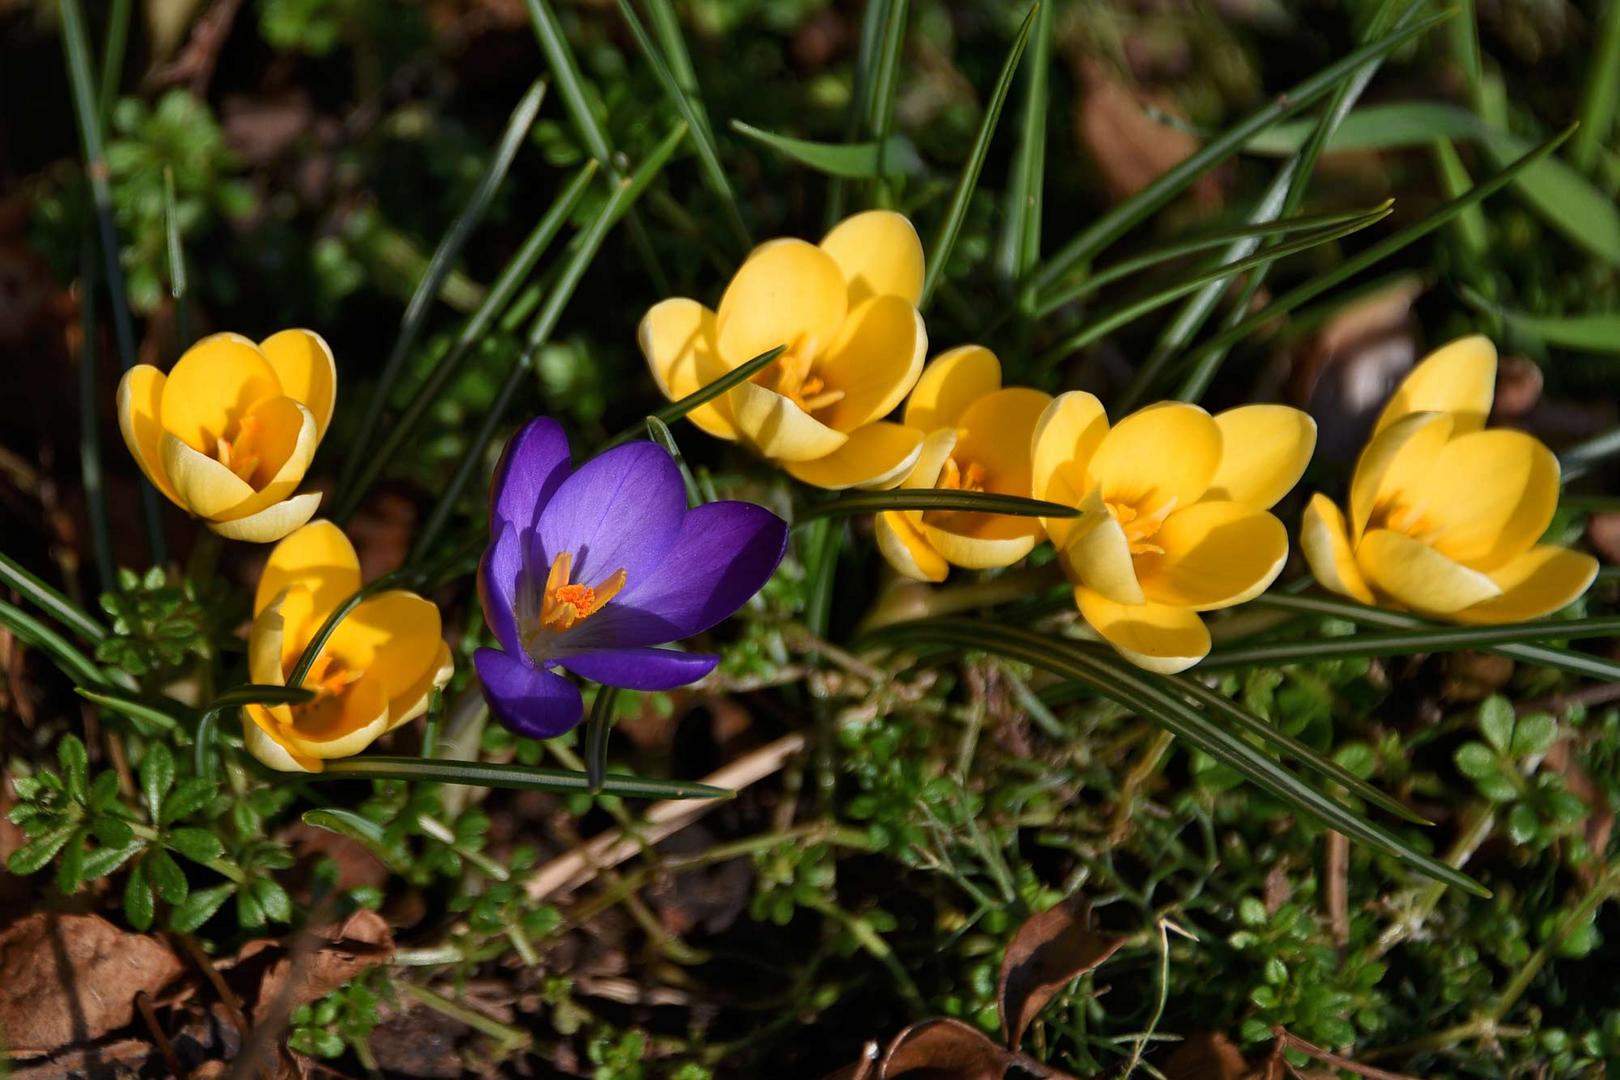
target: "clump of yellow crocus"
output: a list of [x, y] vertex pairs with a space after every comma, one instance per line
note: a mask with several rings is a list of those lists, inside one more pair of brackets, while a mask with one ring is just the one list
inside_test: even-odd
[[924, 277], [924, 254], [915, 230], [906, 217], [886, 210], [854, 214], [831, 230], [819, 246], [794, 238], [773, 239], [756, 247], [733, 277], [714, 312], [692, 299], [672, 298], [651, 307], [640, 324], [638, 340], [661, 391], [674, 401], [778, 345], [787, 351], [760, 375], [687, 415], [698, 426], [716, 437], [743, 442], [805, 483], [824, 488], [894, 488], [909, 474], [921, 451], [922, 436], [915, 430], [885, 420], [917, 382], [927, 347], [925, 327], [917, 308]]
[[327, 428], [335, 404], [336, 376], [332, 353], [319, 334], [295, 328], [278, 333], [256, 345], [238, 334], [220, 333], [197, 342], [179, 358], [167, 375], [149, 365], [136, 365], [125, 374], [118, 389], [118, 411], [123, 438], [144, 473], [162, 494], [226, 538], [256, 542], [277, 541], [310, 519], [321, 500], [318, 493], [294, 495]]
[[1484, 428], [1493, 401], [1497, 358], [1493, 343], [1481, 336], [1469, 336], [1434, 351], [1410, 372], [1385, 408], [1352, 473], [1348, 517], [1323, 494], [1314, 495], [1303, 516], [1300, 544], [1317, 581], [1328, 589], [1367, 604], [1404, 609], [1456, 622], [1483, 624], [1528, 620], [1556, 611], [1578, 598], [1594, 580], [1598, 563], [1589, 555], [1537, 542], [1548, 527], [1559, 499], [1560, 469], [1556, 457], [1534, 437], [1518, 431]]
[[1287, 530], [1268, 510], [1297, 483], [1315, 447], [1316, 426], [1308, 415], [1283, 405], [1251, 405], [1212, 416], [1195, 405], [1171, 401], [1144, 408], [1111, 427], [1100, 401], [1088, 393], [1072, 392], [1058, 396], [1039, 419], [1033, 441], [1033, 496], [1081, 508], [1080, 517], [1043, 521], [1072, 584], [1079, 611], [1089, 625], [1122, 655], [1140, 667], [1165, 674], [1187, 669], [1208, 654], [1211, 638], [1199, 613], [1233, 606], [1257, 596], [1276, 578], [1287, 556]]
[[[434, 604], [405, 590], [388, 590], [364, 599], [334, 630], [302, 683], [316, 694], [315, 700], [298, 706], [248, 706], [243, 709], [244, 742], [248, 750], [265, 765], [283, 771], [321, 772], [325, 760], [355, 755], [383, 734], [426, 712], [432, 690], [445, 686], [453, 671], [452, 655], [441, 637], [440, 613]], [[340, 529], [329, 521], [315, 521], [289, 535], [274, 547], [257, 587], [248, 653], [251, 680], [258, 684], [285, 685], [304, 650], [331, 612], [361, 588], [357, 553]]]
[[[970, 344], [944, 353], [928, 364], [906, 404], [903, 425], [923, 435], [922, 452], [901, 486], [910, 489], [947, 489], [1029, 496], [1031, 489], [1030, 442], [1037, 422], [1052, 399], [1048, 394], [1028, 388], [1001, 386], [1001, 366], [993, 351]], [[1006, 567], [1027, 555], [1043, 534], [1035, 518], [953, 511], [882, 511], [876, 517], [875, 530], [879, 548], [896, 571], [917, 581], [942, 582], [950, 565], [971, 569]]]

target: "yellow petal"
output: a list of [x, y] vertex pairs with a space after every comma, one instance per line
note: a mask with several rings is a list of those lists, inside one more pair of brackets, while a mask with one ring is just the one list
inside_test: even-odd
[[302, 481], [319, 443], [318, 429], [314, 418], [306, 407], [290, 398], [284, 396], [263, 400], [249, 411], [248, 418], [259, 422], [260, 432], [256, 439], [261, 461], [248, 480], [259, 489], [246, 500], [215, 516], [217, 520], [227, 521], [247, 517], [289, 497]]
[[310, 520], [319, 506], [321, 498], [320, 492], [308, 492], [276, 503], [253, 515], [229, 521], [210, 521], [204, 522], [210, 530], [227, 539], [257, 543], [269, 543], [281, 539]]
[[1282, 405], [1262, 404], [1229, 409], [1213, 417], [1222, 434], [1222, 457], [1206, 497], [1245, 503], [1260, 509], [1269, 509], [1297, 484], [1310, 460], [1316, 444], [1317, 428], [1315, 421], [1303, 411]]
[[272, 549], [256, 588], [254, 610], [261, 611], [285, 588], [298, 587], [308, 590], [312, 597], [313, 609], [324, 615], [361, 588], [361, 575], [357, 555], [353, 546], [339, 527], [326, 519], [307, 524], [284, 538]]
[[784, 468], [797, 479], [813, 486], [834, 490], [850, 488], [889, 489], [898, 486], [911, 471], [921, 455], [923, 439], [922, 433], [895, 423], [879, 422], [859, 427], [849, 434], [847, 441], [833, 452], [817, 459], [785, 462]]
[[850, 312], [839, 333], [815, 369], [829, 392], [841, 392], [845, 396], [820, 411], [819, 418], [835, 430], [850, 431], [861, 425], [884, 418], [899, 405], [917, 382], [928, 346], [924, 322], [914, 306], [897, 296], [881, 296], [865, 301]]
[[292, 750], [279, 741], [276, 733], [282, 728], [269, 711], [259, 706], [249, 705], [242, 710], [244, 747], [258, 760], [269, 768], [285, 772], [319, 772], [324, 769], [320, 760]]
[[960, 416], [974, 402], [1001, 387], [1001, 366], [993, 351], [978, 345], [965, 345], [944, 352], [926, 365], [905, 405], [904, 424], [926, 432], [957, 426]]
[[256, 604], [256, 613], [249, 630], [248, 648], [249, 674], [252, 682], [263, 685], [284, 685], [285, 680], [283, 659], [286, 621], [283, 609], [291, 590], [282, 590], [273, 595], [263, 604]]
[[163, 468], [176, 489], [179, 504], [194, 515], [207, 519], [214, 518], [250, 499], [254, 494], [252, 486], [214, 458], [200, 452], [171, 432], [165, 430], [161, 442]]
[[388, 730], [392, 730], [426, 712], [430, 704], [433, 691], [444, 687], [454, 673], [454, 660], [448, 645], [441, 640], [438, 653], [429, 667], [412, 686], [391, 700]]
[[1193, 666], [1208, 654], [1210, 647], [1209, 633], [1201, 618], [1190, 609], [1150, 603], [1135, 605], [1119, 604], [1087, 588], [1077, 586], [1075, 593], [1078, 608], [1089, 625], [1124, 657], [1138, 667], [1163, 674], [1174, 674]]
[[987, 491], [1029, 497], [1032, 489], [1032, 446], [1037, 425], [1052, 401], [1051, 396], [1031, 388], [1013, 387], [994, 391], [975, 402], [959, 416], [959, 436], [953, 455], [960, 464], [977, 464], [984, 473], [984, 486]]
[[132, 367], [121, 379], [117, 394], [117, 406], [121, 431], [130, 452], [145, 475], [162, 494], [172, 502], [181, 502], [163, 470], [161, 454], [161, 402], [166, 376], [153, 366], [143, 364]]
[[1453, 414], [1456, 432], [1465, 433], [1482, 429], [1491, 409], [1494, 396], [1497, 354], [1494, 344], [1482, 335], [1471, 335], [1454, 341], [1434, 351], [1417, 364], [1401, 383], [1381, 414], [1374, 430], [1376, 435], [1404, 416], [1420, 412], [1441, 412]]
[[851, 216], [834, 227], [821, 242], [821, 249], [832, 257], [848, 285], [850, 306], [874, 296], [894, 295], [914, 306], [920, 299], [925, 274], [924, 255], [920, 239], [909, 219], [893, 211], [873, 210]]
[[1206, 411], [1194, 405], [1176, 402], [1151, 406], [1122, 419], [1102, 438], [1090, 460], [1089, 471], [1106, 501], [1134, 508], [1141, 515], [1152, 515], [1168, 504], [1184, 508], [1205, 495], [1222, 457], [1222, 432]]
[[1278, 576], [1287, 558], [1288, 544], [1286, 529], [1274, 515], [1246, 503], [1206, 500], [1170, 513], [1152, 540], [1165, 551], [1161, 554], [1149, 552], [1136, 556], [1136, 567], [1142, 590], [1151, 602], [1211, 611], [1245, 602], [1264, 591]]
[[325, 648], [351, 671], [363, 671], [369, 677], [378, 679], [387, 699], [397, 697], [415, 685], [437, 656], [441, 642], [441, 621], [437, 606], [413, 593], [402, 590], [389, 590], [365, 599], [334, 631]]
[[1352, 546], [1358, 543], [1379, 503], [1408, 492], [1416, 492], [1433, 468], [1434, 461], [1453, 432], [1453, 417], [1443, 413], [1418, 413], [1403, 417], [1372, 438], [1358, 459], [1353, 474], [1350, 495], [1350, 533]]
[[1300, 547], [1317, 582], [1329, 590], [1370, 605], [1376, 601], [1360, 570], [1350, 543], [1346, 521], [1339, 507], [1324, 495], [1318, 493], [1313, 495], [1303, 515], [1300, 533]]
[[[900, 486], [907, 489], [931, 489], [937, 486], [938, 480], [958, 441], [957, 431], [953, 428], [943, 428], [932, 431], [924, 437], [920, 454], [908, 477]], [[921, 511], [907, 511], [916, 520], [920, 520]]]
[[[1091, 457], [1110, 427], [1101, 401], [1089, 393], [1075, 391], [1062, 394], [1052, 400], [1038, 419], [1031, 437], [1032, 453], [1031, 489], [1033, 497], [1072, 506], [1079, 506], [1092, 487], [1089, 470]], [[1075, 527], [1075, 519], [1043, 518], [1042, 525], [1060, 551], [1065, 547]]]
[[716, 338], [721, 356], [732, 368], [779, 345], [798, 350], [807, 357], [817, 357], [835, 338], [847, 314], [846, 289], [837, 264], [822, 250], [804, 241], [789, 239], [762, 246], [741, 267], [728, 286], [718, 308]]
[[787, 462], [814, 460], [832, 453], [847, 442], [847, 435], [820, 422], [783, 395], [752, 382], [744, 382], [729, 392], [727, 404], [738, 432], [764, 456], [773, 460]]
[[259, 348], [276, 373], [282, 392], [305, 406], [315, 420], [317, 442], [326, 433], [334, 410], [337, 380], [334, 357], [329, 346], [320, 335], [306, 329], [288, 329], [275, 334], [260, 343]]
[[292, 725], [283, 725], [277, 734], [291, 752], [326, 760], [351, 756], [363, 750], [388, 729], [390, 713], [388, 700], [382, 680], [374, 675], [368, 674], [338, 693], [295, 708]]
[[[716, 340], [714, 314], [701, 304], [685, 298], [673, 298], [654, 305], [643, 318], [638, 330], [638, 342], [661, 392], [672, 401], [683, 398], [722, 376], [728, 369], [720, 357]], [[704, 431], [719, 438], [735, 440], [738, 434], [723, 396], [686, 413], [686, 417]]]
[[969, 569], [988, 569], [1009, 566], [1026, 556], [1040, 539], [1040, 531], [1035, 519], [1002, 515], [958, 513], [942, 514], [931, 513], [925, 516], [922, 530], [930, 545], [951, 564]]
[[163, 429], [203, 454], [213, 454], [217, 438], [224, 437], [257, 401], [282, 394], [281, 384], [272, 366], [254, 343], [237, 334], [221, 333], [202, 339], [185, 352], [170, 371], [162, 391], [161, 418]]
[[1494, 624], [1532, 620], [1551, 614], [1567, 606], [1581, 596], [1595, 579], [1598, 569], [1597, 560], [1586, 554], [1551, 545], [1538, 545], [1492, 572], [1490, 576], [1502, 591], [1502, 595], [1456, 612], [1453, 618], [1462, 623]]
[[1527, 552], [1550, 524], [1559, 499], [1560, 471], [1556, 457], [1535, 438], [1521, 432], [1499, 429], [1474, 432], [1451, 439], [1436, 455], [1432, 468], [1420, 480], [1419, 497], [1425, 519], [1438, 530], [1427, 541], [1452, 559], [1479, 570], [1490, 571]]
[[1372, 586], [1413, 610], [1427, 614], [1447, 616], [1500, 595], [1502, 590], [1486, 575], [1457, 563], [1428, 545], [1391, 530], [1372, 529], [1363, 537], [1356, 550], [1358, 562], [1367, 580]]
[[945, 579], [948, 573], [948, 564], [932, 547], [906, 514], [892, 511], [883, 511], [874, 516], [874, 533], [879, 550], [897, 573], [916, 581], [937, 583]]
[[1139, 583], [1129, 541], [1119, 523], [1103, 506], [1099, 493], [1095, 488], [1083, 506], [1084, 513], [1072, 530], [1067, 545], [1060, 550], [1063, 563], [1072, 580], [1114, 603], [1139, 606], [1148, 600]]

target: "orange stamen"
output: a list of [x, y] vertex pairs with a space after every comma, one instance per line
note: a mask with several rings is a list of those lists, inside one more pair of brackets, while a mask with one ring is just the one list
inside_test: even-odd
[[827, 389], [824, 379], [811, 373], [814, 357], [813, 350], [802, 336], [775, 363], [755, 377], [754, 381], [790, 399], [806, 412], [812, 414], [844, 398], [844, 391]]
[[1124, 503], [1103, 502], [1109, 513], [1120, 525], [1129, 545], [1130, 554], [1164, 554], [1164, 547], [1150, 542], [1175, 506], [1176, 499], [1170, 499], [1152, 514], [1144, 515], [1135, 507]]
[[988, 478], [985, 469], [975, 462], [968, 462], [964, 467], [954, 458], [948, 458], [937, 486], [944, 489], [977, 492], [983, 492]]
[[262, 425], [256, 417], [245, 417], [238, 425], [237, 434], [234, 439], [218, 438], [215, 457], [234, 474], [246, 481], [256, 469], [261, 459], [256, 446]]
[[558, 554], [551, 564], [543, 596], [539, 622], [540, 626], [563, 632], [598, 611], [623, 589], [626, 579], [626, 571], [621, 568], [593, 587], [571, 581], [572, 567], [572, 554], [566, 551]]

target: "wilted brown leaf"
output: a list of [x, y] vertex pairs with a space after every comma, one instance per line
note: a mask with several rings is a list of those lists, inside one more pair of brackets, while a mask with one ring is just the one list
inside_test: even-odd
[[[1132, 196], [1198, 150], [1199, 142], [1192, 134], [1151, 117], [1137, 96], [1103, 65], [1089, 58], [1081, 62], [1081, 78], [1086, 85], [1078, 117], [1079, 138], [1096, 164], [1106, 187], [1117, 200]], [[1199, 203], [1210, 206], [1219, 202], [1219, 184], [1210, 172], [1195, 181], [1191, 192]], [[1153, 102], [1166, 113], [1174, 111], [1165, 102]]]
[[0, 997], [0, 1034], [10, 1052], [17, 1055], [34, 1055], [97, 1039], [130, 1023], [135, 1013], [134, 997], [141, 991], [155, 994], [184, 971], [182, 962], [158, 937], [125, 932], [99, 916], [41, 913], [22, 918], [0, 934], [0, 985], [7, 989]]
[[1248, 1075], [1250, 1070], [1243, 1056], [1229, 1038], [1218, 1032], [1200, 1032], [1186, 1036], [1166, 1061], [1161, 1070], [1166, 1080], [1239, 1080]]
[[1088, 927], [1089, 909], [1079, 898], [1072, 898], [1027, 920], [1015, 934], [1006, 951], [998, 980], [998, 1007], [1002, 1028], [1009, 1046], [1017, 1048], [1032, 1020], [1057, 992], [1072, 979], [1099, 966], [1123, 944], [1125, 939], [1106, 936]]
[[1038, 1062], [1002, 1048], [977, 1029], [955, 1019], [937, 1018], [912, 1024], [898, 1034], [887, 1049], [877, 1074], [881, 1080], [1002, 1080], [1015, 1064], [1021, 1074], [1058, 1080], [1068, 1075], [1050, 1069]]
[[377, 913], [361, 908], [340, 924], [308, 931], [311, 941], [306, 945], [296, 940], [288, 944], [267, 940], [251, 942], [238, 953], [236, 970], [262, 971], [255, 994], [250, 994], [253, 1021], [257, 1024], [280, 1011], [288, 1011], [315, 1000], [348, 983], [367, 967], [386, 962], [393, 953], [394, 945], [386, 923]]

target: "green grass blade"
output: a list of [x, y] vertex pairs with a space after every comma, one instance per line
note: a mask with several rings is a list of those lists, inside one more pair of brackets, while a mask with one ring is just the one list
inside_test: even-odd
[[176, 335], [182, 351], [192, 343], [189, 293], [184, 251], [179, 226], [172, 167], [164, 166], [164, 214], [167, 258], [170, 277], [170, 293], [176, 307]]
[[470, 316], [445, 356], [438, 361], [402, 415], [391, 425], [379, 449], [362, 464], [352, 484], [343, 490], [332, 516], [340, 525], [352, 515], [386, 464], [394, 458], [477, 344], [481, 342], [570, 217], [592, 182], [599, 167], [592, 159], [577, 170], [515, 254], [509, 260], [475, 312]]
[[910, 0], [888, 0], [883, 28], [871, 78], [871, 95], [868, 102], [867, 129], [878, 146], [877, 167], [874, 188], [874, 205], [887, 207], [892, 200], [888, 179], [890, 164], [886, 151], [888, 137], [892, 130], [895, 104], [899, 85]]
[[1395, 253], [1440, 227], [1510, 183], [1523, 172], [1552, 153], [1572, 132], [1573, 128], [1566, 128], [1484, 182], [1448, 202], [1424, 219], [1348, 258], [1336, 268], [1305, 283], [1282, 295], [1262, 309], [1225, 330], [1192, 354], [1188, 361], [1192, 369], [1175, 396], [1182, 400], [1197, 400], [1206, 389], [1225, 350], [1257, 329]]
[[1473, 290], [1464, 288], [1460, 294], [1471, 306], [1500, 318], [1511, 331], [1547, 344], [1596, 355], [1620, 355], [1620, 312], [1605, 312], [1573, 315], [1539, 316], [1503, 307], [1492, 302]]
[[1449, 18], [1450, 12], [1442, 12], [1400, 29], [1354, 51], [1281, 94], [1210, 142], [1126, 201], [1119, 204], [1070, 241], [1036, 270], [1029, 281], [1039, 290], [1046, 289], [1175, 197], [1195, 180], [1241, 149], [1252, 136], [1317, 101], [1370, 60], [1380, 58]]
[[78, 683], [101, 687], [111, 685], [110, 678], [75, 646], [55, 630], [26, 612], [4, 601], [0, 601], [0, 626], [4, 626], [23, 642], [45, 652], [61, 669]]
[[1201, 670], [1219, 670], [1329, 660], [1452, 651], [1549, 640], [1586, 638], [1620, 634], [1620, 617], [1603, 617], [1560, 621], [1553, 620], [1486, 626], [1438, 626], [1381, 633], [1359, 633], [1351, 636], [1292, 641], [1215, 650], [1199, 665]]
[[131, 0], [113, 0], [106, 18], [106, 38], [103, 46], [101, 72], [98, 84], [98, 114], [103, 127], [108, 122], [121, 85], [133, 4]]
[[606, 757], [608, 740], [614, 720], [614, 712], [619, 694], [618, 688], [603, 686], [599, 688], [587, 724], [585, 739], [585, 761], [589, 789], [593, 794], [601, 792], [606, 772]]
[[111, 589], [116, 582], [116, 566], [112, 548], [101, 451], [100, 405], [98, 399], [100, 370], [96, 308], [97, 287], [94, 265], [94, 244], [86, 234], [81, 243], [79, 308], [80, 334], [78, 365], [78, 451], [98, 590]]
[[[379, 780], [398, 780], [546, 791], [561, 794], [590, 794], [590, 778], [583, 772], [537, 768], [520, 765], [365, 755], [327, 762], [324, 771], [301, 778], [307, 781], [362, 779]], [[650, 799], [693, 799], [732, 798], [736, 794], [731, 790], [698, 783], [640, 777], [624, 774], [609, 774], [604, 777], [599, 793], [627, 798]]]
[[1047, 118], [1053, 31], [1056, 1], [1038, 4], [1029, 61], [1023, 77], [1024, 93], [1019, 118], [1019, 138], [1003, 203], [1004, 215], [994, 263], [1002, 280], [1010, 284], [1023, 280], [1039, 260]]
[[[558, 83], [558, 89], [570, 118], [592, 157], [596, 159], [610, 181], [617, 183], [623, 178], [615, 160], [614, 152], [598, 116], [596, 98], [579, 67], [560, 24], [548, 0], [524, 0], [537, 40]], [[628, 224], [632, 240], [650, 275], [658, 295], [669, 295], [670, 287], [640, 218], [632, 210]]]
[[397, 337], [351, 442], [337, 486], [341, 492], [350, 489], [367, 461], [376, 459], [369, 449], [409, 353], [415, 345], [441, 287], [473, 231], [481, 223], [537, 117], [546, 92], [546, 83], [537, 79], [514, 108], [497, 148], [469, 199], [442, 238], [405, 309]]
[[1192, 698], [1210, 712], [1218, 714], [1238, 727], [1290, 755], [1301, 765], [1345, 787], [1348, 791], [1391, 814], [1419, 825], [1429, 826], [1434, 823], [1376, 788], [1342, 766], [1288, 735], [1249, 710], [1193, 678], [1182, 676], [1159, 676], [1156, 681]]
[[1163, 288], [1096, 318], [1043, 354], [1038, 363], [1044, 365], [1053, 364], [1105, 336], [1110, 332], [1213, 282], [1225, 281], [1240, 272], [1276, 261], [1335, 240], [1367, 227], [1388, 216], [1390, 210], [1386, 207], [1373, 214], [1353, 220], [1347, 224], [1326, 229], [1229, 263], [1224, 263]]
[[210, 703], [209, 708], [215, 711], [223, 711], [252, 704], [263, 705], [291, 705], [306, 704], [315, 699], [314, 692], [296, 685], [244, 684], [218, 694]]
[[[1430, 145], [1443, 188], [1448, 198], [1457, 198], [1472, 188], [1473, 180], [1449, 138], [1438, 137]], [[1483, 263], [1488, 255], [1489, 236], [1483, 212], [1477, 205], [1463, 212], [1456, 220], [1456, 232], [1465, 250], [1474, 260]]]
[[[872, 74], [886, 18], [886, 10], [890, 0], [864, 0], [850, 102], [847, 110], [844, 137], [845, 143], [853, 143], [865, 129], [865, 119], [869, 112], [872, 90]], [[846, 189], [843, 179], [835, 177], [828, 186], [826, 225], [829, 229], [842, 218]], [[874, 160], [873, 171], [875, 176], [876, 165]]]
[[[1385, 214], [1393, 203], [1387, 202], [1379, 206], [1352, 211], [1296, 216], [1279, 220], [1274, 218], [1249, 222], [1243, 225], [1169, 243], [1115, 263], [1042, 296], [1035, 311], [1036, 317], [1046, 317], [1062, 306], [1085, 297], [1118, 280], [1178, 258], [1238, 242], [1344, 225], [1366, 219], [1369, 224]], [[1249, 253], [1245, 251], [1239, 254], [1222, 256], [1221, 266], [1231, 262]]]
[[383, 864], [395, 870], [399, 869], [388, 847], [385, 830], [382, 825], [352, 811], [335, 807], [308, 810], [301, 815], [301, 820], [307, 825], [333, 833], [359, 843]]
[[[1620, 211], [1612, 198], [1596, 187], [1577, 171], [1555, 158], [1548, 157], [1524, 172], [1516, 186], [1517, 193], [1550, 225], [1576, 246], [1614, 266], [1620, 266]], [[1528, 143], [1496, 129], [1487, 129], [1481, 136], [1485, 149], [1499, 167], [1524, 153]]]
[[1427, 876], [1481, 896], [1490, 894], [1475, 881], [1409, 846], [1392, 833], [1360, 816], [1309, 784], [1178, 696], [1122, 661], [1096, 656], [1073, 644], [1013, 626], [958, 619], [939, 619], [894, 626], [878, 633], [883, 640], [935, 642], [1005, 656], [1090, 685], [1097, 694], [1110, 698], [1176, 735], [1317, 822], [1407, 864]]
[[[785, 353], [785, 346], [778, 346], [753, 358], [710, 383], [666, 406], [648, 418], [668, 427], [694, 409], [725, 394], [733, 388], [750, 379], [776, 362]], [[647, 425], [647, 420], [631, 425], [603, 445], [604, 450], [641, 436]]]
[[922, 164], [905, 141], [897, 136], [890, 136], [882, 146], [874, 141], [835, 144], [812, 141], [776, 134], [735, 119], [731, 123], [733, 130], [801, 164], [833, 177], [848, 179], [872, 179], [878, 176], [885, 160], [891, 169], [898, 167], [905, 171], [916, 171]]
[[[1382, 151], [1423, 147], [1440, 138], [1476, 140], [1488, 127], [1476, 115], [1456, 105], [1430, 101], [1410, 101], [1362, 106], [1347, 114], [1325, 146], [1325, 150], [1331, 152]], [[1287, 156], [1299, 152], [1311, 135], [1316, 122], [1305, 120], [1280, 124], [1257, 136], [1246, 145], [1245, 152], [1257, 154]]]
[[[1279, 174], [1263, 202], [1275, 216], [1292, 216], [1302, 205], [1320, 157], [1378, 71], [1384, 59], [1378, 56], [1361, 66], [1339, 84], [1299, 151]], [[1374, 39], [1390, 30], [1402, 28], [1418, 15], [1423, 0], [1413, 0], [1396, 17], [1396, 0], [1383, 0], [1376, 10], [1365, 35]], [[1254, 303], [1274, 262], [1268, 259], [1258, 264], [1246, 277], [1226, 319], [1227, 326], [1241, 320]], [[1185, 329], [1195, 332], [1230, 288], [1231, 278], [1213, 282], [1189, 301]], [[1170, 353], [1157, 348], [1130, 387], [1130, 403], [1156, 381]], [[1214, 369], [1224, 358], [1224, 350], [1207, 361]], [[1259, 246], [1255, 245], [1234, 245], [1234, 251]], [[1280, 203], [1276, 202], [1276, 192], [1281, 191]]]
[[192, 711], [174, 702], [165, 702], [162, 708], [138, 696], [107, 689], [90, 690], [83, 687], [76, 687], [75, 692], [81, 697], [103, 708], [141, 723], [151, 724], [162, 730], [178, 730], [183, 726], [182, 721], [168, 710], [178, 710], [184, 713]]
[[925, 310], [948, 264], [984, 164], [1009, 91], [1041, 5], [1037, 2], [1026, 16], [1005, 60], [968, 157], [961, 170], [947, 213], [936, 235], [926, 261], [925, 278], [919, 308]]
[[[1390, 630], [1431, 630], [1445, 627], [1405, 613], [1390, 612], [1346, 600], [1317, 596], [1296, 596], [1274, 591], [1256, 598], [1251, 603], [1258, 607], [1266, 607], [1300, 613], [1321, 615]], [[1604, 681], [1620, 682], [1620, 664], [1594, 655], [1553, 646], [1515, 643], [1482, 646], [1485, 651], [1522, 661]]]
[[108, 636], [108, 631], [97, 619], [4, 553], [0, 553], [0, 581], [16, 591], [19, 595], [84, 640], [97, 644]]
[[646, 0], [654, 34], [679, 87], [691, 100], [696, 115], [705, 130], [710, 141], [714, 140], [712, 125], [704, 104], [696, 73], [681, 28], [679, 19], [671, 0]]
[[703, 175], [709, 187], [722, 203], [728, 223], [740, 248], [745, 251], [752, 247], [752, 240], [742, 216], [740, 206], [724, 170], [706, 115], [694, 100], [692, 94], [683, 88], [664, 56], [653, 42], [629, 0], [616, 0], [620, 12], [665, 94], [688, 125], [698, 152]]
[[[80, 137], [102, 251], [104, 280], [108, 290], [116, 340], [122, 370], [127, 371], [134, 366], [136, 357], [133, 326], [127, 300], [102, 135], [101, 117], [92, 81], [87, 33], [79, 0], [60, 0], [59, 9], [73, 107]], [[162, 521], [162, 501], [156, 489], [142, 476], [135, 481], [142, 494], [142, 511], [154, 564], [168, 561]]]
[[1560, 455], [1561, 475], [1564, 483], [1584, 475], [1600, 462], [1620, 452], [1620, 428], [1616, 428], [1567, 449]]
[[1590, 172], [1596, 163], [1599, 151], [1607, 145], [1613, 126], [1617, 107], [1620, 103], [1620, 5], [1611, 0], [1604, 5], [1594, 51], [1591, 55], [1592, 70], [1588, 73], [1582, 96], [1578, 117], [1580, 127], [1570, 147], [1570, 158], [1574, 167], [1584, 172]]
[[449, 482], [436, 503], [412, 550], [412, 562], [434, 549], [461, 494], [484, 459], [486, 447], [491, 442], [521, 382], [529, 375], [538, 354], [547, 342], [575, 290], [614, 225], [630, 211], [637, 199], [662, 169], [688, 131], [684, 122], [677, 124], [630, 178], [620, 181], [589, 227], [577, 236], [566, 252], [566, 261], [532, 325], [524, 352], [508, 373]]
[[806, 505], [795, 514], [795, 523], [799, 524], [825, 517], [858, 515], [888, 511], [946, 511], [1063, 518], [1074, 518], [1081, 512], [1076, 507], [1025, 497], [988, 492], [956, 491], [933, 489], [897, 489], [877, 492], [863, 492], [826, 499]]

